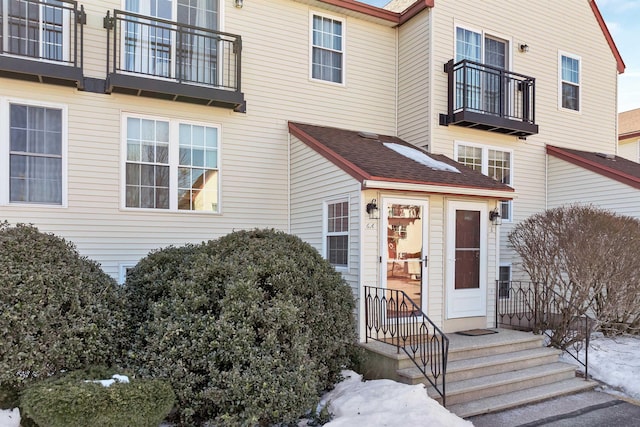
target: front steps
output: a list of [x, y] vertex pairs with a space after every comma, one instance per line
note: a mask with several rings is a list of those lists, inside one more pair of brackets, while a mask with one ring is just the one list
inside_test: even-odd
[[[462, 418], [505, 409], [593, 388], [597, 383], [575, 377], [575, 366], [559, 362], [560, 350], [544, 347], [542, 336], [501, 328], [497, 334], [470, 337], [454, 334], [448, 334], [450, 341], [446, 379], [446, 394], [447, 408]], [[369, 351], [364, 375], [367, 379], [386, 378], [409, 384], [425, 383], [430, 396], [440, 401], [440, 397], [404, 352], [398, 354], [396, 348], [379, 342], [371, 342], [361, 345]]]

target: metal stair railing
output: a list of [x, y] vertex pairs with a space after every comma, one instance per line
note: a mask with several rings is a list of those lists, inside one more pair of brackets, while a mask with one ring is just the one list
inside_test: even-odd
[[[596, 321], [549, 286], [539, 283], [520, 281], [497, 281], [496, 283], [496, 326], [534, 332], [538, 334], [543, 333], [551, 339], [551, 345], [559, 348], [566, 352], [583, 366], [585, 371], [585, 380], [588, 380], [588, 352], [590, 336]], [[584, 361], [578, 356], [584, 348]]]
[[422, 311], [418, 305], [402, 291], [397, 290], [365, 286], [366, 341], [375, 340], [395, 346], [398, 352], [404, 351], [442, 398], [442, 404], [446, 407], [446, 373], [449, 344], [449, 339]]

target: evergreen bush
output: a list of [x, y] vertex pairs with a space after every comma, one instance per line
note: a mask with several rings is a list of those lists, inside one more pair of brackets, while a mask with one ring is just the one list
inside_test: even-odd
[[118, 306], [120, 302], [118, 285], [94, 262], [80, 256], [72, 244], [54, 235], [40, 232], [33, 226], [20, 224], [14, 227], [5, 222], [0, 224], [0, 281], [2, 288], [0, 295], [0, 332], [3, 340], [0, 349], [0, 390], [18, 391], [31, 382], [44, 379], [57, 373], [81, 368], [96, 364], [111, 365], [117, 358], [122, 331], [124, 327], [122, 311]]
[[169, 384], [165, 381], [133, 379], [128, 383], [115, 383], [107, 387], [90, 380], [108, 379], [112, 375], [86, 375], [88, 371], [82, 370], [59, 378], [42, 381], [25, 389], [21, 395], [20, 404], [22, 416], [31, 418], [41, 427], [123, 427], [157, 427], [173, 408], [175, 397]]
[[131, 322], [136, 324], [134, 344], [129, 354], [132, 367], [145, 376], [169, 379], [177, 397], [180, 422], [191, 425], [212, 420], [218, 425], [261, 425], [293, 421], [315, 406], [319, 393], [336, 382], [343, 367], [348, 364], [350, 347], [355, 341], [354, 300], [350, 289], [338, 273], [313, 248], [296, 237], [270, 230], [237, 231], [215, 241], [181, 248], [170, 248], [152, 253], [141, 261], [129, 274], [125, 287]]

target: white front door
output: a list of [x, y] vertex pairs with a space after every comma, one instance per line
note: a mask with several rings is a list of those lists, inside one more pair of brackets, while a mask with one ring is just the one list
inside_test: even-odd
[[481, 316], [486, 316], [487, 268], [487, 205], [483, 203], [448, 201], [447, 246], [447, 315], [448, 319]]
[[394, 199], [383, 199], [382, 220], [383, 227], [382, 234], [382, 266], [381, 271], [383, 287], [403, 291], [424, 313], [427, 301], [426, 297], [427, 257], [427, 228], [428, 202], [423, 200], [407, 199]]

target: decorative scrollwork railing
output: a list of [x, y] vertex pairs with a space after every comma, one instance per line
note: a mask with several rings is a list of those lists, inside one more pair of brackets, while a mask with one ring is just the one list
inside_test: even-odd
[[[544, 284], [520, 281], [496, 281], [496, 325], [498, 326], [544, 334], [550, 338], [550, 344], [565, 351], [583, 366], [585, 371], [585, 379], [588, 379], [588, 352], [590, 335], [596, 322], [584, 310], [577, 307], [549, 286]], [[580, 359], [580, 353], [584, 349], [584, 359]]]
[[404, 351], [442, 398], [443, 406], [446, 406], [446, 372], [449, 342], [448, 338], [421, 310], [403, 291], [365, 286], [366, 341], [375, 340], [387, 343], [395, 346], [399, 352]]

